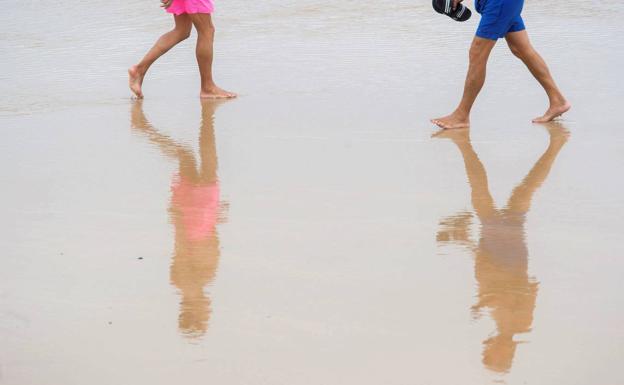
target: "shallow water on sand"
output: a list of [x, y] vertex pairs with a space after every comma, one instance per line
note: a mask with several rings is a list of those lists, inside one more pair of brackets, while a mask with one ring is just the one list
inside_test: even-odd
[[622, 230], [624, 226], [624, 139], [618, 111], [624, 95], [617, 80], [623, 66], [622, 8], [614, 2], [572, 0], [563, 6], [527, 0], [524, 15], [530, 34], [575, 108], [558, 123], [544, 126], [529, 123], [546, 105], [539, 86], [500, 42], [494, 52], [484, 90], [476, 105], [471, 131], [436, 133], [427, 119], [450, 111], [458, 98], [466, 67], [466, 52], [479, 17], [460, 25], [432, 12], [428, 3], [405, 1], [270, 1], [254, 4], [240, 0], [218, 2], [215, 20], [218, 30], [216, 72], [223, 87], [242, 93], [240, 99], [223, 103], [199, 102], [192, 38], [155, 64], [145, 85], [145, 102], [130, 101], [124, 72], [171, 22], [157, 6], [141, 1], [91, 1], [71, 5], [37, 0], [5, 3], [0, 34], [0, 180], [3, 186], [0, 205], [0, 384], [165, 384], [200, 381], [221, 384], [621, 384], [624, 307]]

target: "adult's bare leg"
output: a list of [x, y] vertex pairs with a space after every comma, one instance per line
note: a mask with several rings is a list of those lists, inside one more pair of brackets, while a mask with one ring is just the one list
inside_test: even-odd
[[495, 45], [496, 41], [475, 36], [469, 52], [469, 59], [470, 63], [465, 83], [463, 96], [461, 102], [453, 113], [444, 117], [430, 120], [441, 128], [449, 129], [464, 128], [470, 127], [470, 111], [485, 81], [487, 62], [492, 49]]
[[505, 38], [512, 53], [522, 60], [532, 74], [542, 86], [547, 94], [550, 105], [546, 112], [541, 116], [534, 119], [533, 122], [538, 123], [544, 123], [552, 120], [566, 112], [571, 108], [571, 104], [565, 98], [557, 86], [552, 76], [546, 63], [540, 55], [534, 48], [531, 43], [526, 29], [521, 31], [508, 33]]

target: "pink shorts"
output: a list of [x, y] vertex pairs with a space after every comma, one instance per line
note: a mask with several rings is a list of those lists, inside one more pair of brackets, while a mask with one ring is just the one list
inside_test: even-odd
[[214, 7], [213, 0], [173, 0], [173, 3], [166, 10], [170, 13], [177, 15], [186, 14], [195, 14], [199, 13], [210, 14], [214, 11]]

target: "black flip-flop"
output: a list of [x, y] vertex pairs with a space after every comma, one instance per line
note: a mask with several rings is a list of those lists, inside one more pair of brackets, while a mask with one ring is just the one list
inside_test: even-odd
[[454, 11], [452, 8], [452, 0], [432, 0], [432, 4], [435, 11], [441, 14], [447, 15], [456, 21], [463, 22], [468, 20], [471, 16], [472, 12], [467, 7], [460, 3], [459, 3]]

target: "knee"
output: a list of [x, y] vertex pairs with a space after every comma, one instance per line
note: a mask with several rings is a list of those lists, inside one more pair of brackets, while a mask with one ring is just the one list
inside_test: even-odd
[[197, 28], [198, 33], [203, 34], [214, 35], [216, 31], [214, 24], [210, 23], [209, 24], [205, 24], [203, 25], [199, 28]]
[[184, 30], [180, 32], [180, 38], [181, 40], [185, 40], [189, 38], [191, 34], [191, 28]]
[[477, 64], [483, 61], [484, 59], [484, 53], [482, 47], [475, 45], [474, 45], [470, 48], [469, 53], [469, 60], [470, 64]]
[[175, 34], [179, 41], [181, 41], [185, 40], [189, 38], [191, 33], [191, 29], [189, 28], [187, 29], [174, 29]]
[[523, 53], [522, 49], [515, 45], [509, 45], [509, 48], [512, 54], [517, 57], [522, 59]]
[[487, 61], [489, 54], [495, 43], [495, 41], [480, 38], [476, 38], [471, 45], [469, 52], [469, 58], [470, 62], [475, 64]]
[[518, 58], [522, 60], [529, 56], [532, 52], [532, 48], [514, 44], [509, 44], [509, 48], [512, 54]]

